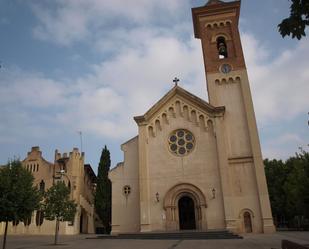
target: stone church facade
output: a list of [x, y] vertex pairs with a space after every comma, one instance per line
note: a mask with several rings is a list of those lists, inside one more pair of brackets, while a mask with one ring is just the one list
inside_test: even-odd
[[[27, 169], [34, 177], [34, 185], [38, 187], [40, 190], [45, 191], [58, 181], [62, 181], [71, 189], [70, 198], [73, 199], [77, 204], [77, 212], [73, 222], [60, 222], [59, 234], [72, 235], [82, 233], [94, 233], [95, 231], [96, 215], [94, 209], [94, 201], [93, 197], [94, 189], [94, 185], [96, 181], [96, 176], [89, 164], [84, 165], [84, 153], [80, 153], [78, 149], [74, 147], [73, 152], [60, 154], [56, 149], [54, 163], [49, 162], [43, 158], [42, 153], [39, 147], [33, 147], [26, 157], [22, 162], [23, 167]], [[17, 223], [13, 222], [9, 222], [8, 234], [51, 235], [55, 233], [55, 221], [49, 221], [45, 219], [43, 213], [36, 209], [26, 221]], [[0, 223], [0, 234], [4, 234], [5, 225], [4, 223]]]
[[204, 231], [215, 229], [226, 229], [239, 233], [269, 233], [274, 231], [273, 223], [259, 139], [245, 62], [238, 28], [240, 1], [228, 2], [211, 0], [204, 6], [192, 9], [193, 22], [195, 37], [201, 40], [206, 74], [209, 103], [197, 97], [176, 85], [145, 114], [134, 118], [138, 126], [138, 135], [121, 146], [124, 153], [124, 161], [111, 170], [109, 176], [112, 182], [112, 233], [166, 231], [193, 229]]

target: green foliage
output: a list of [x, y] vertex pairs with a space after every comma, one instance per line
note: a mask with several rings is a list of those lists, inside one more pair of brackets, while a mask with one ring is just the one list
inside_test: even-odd
[[105, 233], [110, 233], [111, 229], [111, 182], [108, 177], [108, 173], [110, 169], [111, 160], [110, 159], [110, 153], [106, 146], [105, 146], [103, 150], [102, 151], [98, 169], [98, 175], [96, 192], [95, 197], [95, 206], [96, 212], [101, 220], [105, 229]]
[[292, 3], [290, 7], [290, 17], [285, 19], [278, 25], [280, 34], [284, 37], [287, 35], [289, 36], [292, 35], [292, 39], [296, 37], [299, 41], [303, 36], [306, 36], [305, 31], [307, 25], [308, 27], [309, 23], [309, 0], [292, 0]]
[[267, 180], [273, 215], [276, 223], [280, 226], [302, 226], [299, 222], [295, 225], [295, 218], [304, 220], [309, 219], [309, 153], [301, 149], [300, 153], [298, 153], [284, 162], [275, 160], [264, 159], [265, 168], [265, 172]]
[[290, 211], [290, 216], [303, 216], [309, 219], [309, 153], [305, 152], [306, 151], [301, 151], [301, 153], [296, 154], [296, 156], [292, 158], [288, 159], [286, 163], [291, 170], [290, 174], [288, 175], [286, 183], [285, 182], [284, 187], [287, 197], [287, 207]]
[[264, 160], [265, 169], [265, 173], [267, 178], [269, 194], [272, 206], [272, 210], [274, 217], [275, 215], [278, 220], [282, 216], [286, 217], [286, 199], [285, 192], [283, 186], [286, 180], [288, 173], [288, 169], [285, 164], [280, 159], [279, 161], [275, 160], [276, 159], [270, 161], [267, 159]]
[[47, 220], [69, 221], [73, 221], [76, 211], [76, 207], [77, 207], [76, 203], [72, 200], [70, 200], [70, 191], [68, 187], [62, 182], [57, 182], [57, 183], [50, 188], [49, 188], [45, 194], [45, 198], [43, 206], [44, 211], [44, 215]]
[[0, 168], [0, 221], [22, 221], [30, 217], [33, 211], [38, 208], [41, 197], [40, 193], [35, 186], [33, 188], [33, 182], [34, 178], [30, 172], [23, 168], [21, 162], [18, 160], [13, 160], [6, 165]]
[[76, 209], [77, 205], [74, 200], [70, 200], [70, 189], [66, 186], [64, 182], [60, 181], [47, 190], [44, 197], [45, 197], [43, 205], [44, 215], [47, 220], [56, 220], [55, 241], [55, 246], [58, 240], [59, 226], [59, 221], [74, 221], [74, 217], [77, 210]]

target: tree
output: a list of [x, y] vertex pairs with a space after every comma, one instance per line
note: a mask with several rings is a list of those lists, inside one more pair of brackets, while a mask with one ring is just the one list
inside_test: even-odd
[[285, 19], [278, 25], [280, 34], [284, 37], [287, 35], [289, 36], [292, 35], [292, 39], [296, 37], [299, 41], [303, 36], [306, 36], [305, 31], [307, 25], [308, 27], [309, 23], [309, 0], [292, 0], [292, 2], [290, 8], [290, 17], [289, 17]]
[[96, 192], [95, 197], [95, 206], [96, 212], [102, 222], [104, 227], [105, 233], [109, 234], [111, 230], [111, 182], [109, 178], [108, 177], [108, 173], [110, 169], [111, 160], [110, 159], [110, 153], [106, 146], [106, 144], [104, 148], [102, 151], [100, 160], [98, 168], [98, 175]]
[[32, 213], [39, 205], [41, 198], [40, 192], [33, 185], [33, 181], [34, 179], [31, 173], [24, 168], [19, 160], [13, 160], [6, 165], [0, 168], [0, 222], [5, 222], [5, 229], [3, 243], [3, 249], [5, 249], [6, 245], [7, 230], [8, 226], [8, 222], [15, 221], [24, 221], [30, 217]]
[[309, 191], [308, 193], [309, 185], [309, 153], [301, 149], [299, 153], [285, 161], [286, 162], [264, 159], [265, 168], [265, 172], [268, 185], [270, 199], [272, 210], [276, 225], [282, 226], [282, 225], [295, 228], [295, 227], [305, 229], [309, 228]]
[[64, 183], [60, 181], [47, 190], [44, 201], [43, 207], [45, 218], [48, 220], [56, 220], [55, 237], [54, 244], [56, 245], [58, 243], [59, 225], [60, 221], [73, 221], [76, 211], [77, 206], [74, 200], [70, 200], [70, 190]]
[[308, 193], [309, 185], [309, 153], [301, 149], [301, 152], [296, 154], [296, 156], [288, 159], [286, 163], [291, 170], [284, 185], [285, 192], [287, 197], [287, 207], [290, 211], [290, 216], [294, 218], [297, 222], [297, 226], [299, 229], [302, 225], [304, 219], [309, 219], [309, 191]]
[[266, 178], [267, 180], [269, 194], [274, 220], [276, 226], [284, 226], [288, 218], [288, 211], [286, 207], [287, 199], [284, 187], [284, 184], [287, 178], [289, 173], [289, 169], [283, 161], [274, 159], [272, 160], [265, 159], [264, 161]]

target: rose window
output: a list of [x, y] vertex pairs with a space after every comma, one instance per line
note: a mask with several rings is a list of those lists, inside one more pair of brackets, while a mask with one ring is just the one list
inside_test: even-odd
[[172, 153], [179, 156], [184, 156], [188, 154], [192, 151], [194, 147], [195, 141], [193, 134], [190, 131], [182, 129], [180, 129], [175, 131], [170, 134], [168, 142], [169, 142], [169, 148]]

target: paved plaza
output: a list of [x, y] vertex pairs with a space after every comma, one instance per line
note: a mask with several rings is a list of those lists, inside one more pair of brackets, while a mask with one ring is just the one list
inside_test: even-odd
[[[240, 240], [123, 240], [95, 239], [96, 235], [61, 236], [60, 237], [60, 245], [56, 246], [52, 245], [53, 241], [53, 236], [21, 236], [23, 235], [8, 236], [7, 245], [7, 249], [48, 249], [52, 248], [63, 249], [124, 249], [237, 249], [255, 249], [259, 248], [263, 249], [280, 248], [281, 240], [286, 239], [302, 244], [306, 244], [309, 245], [309, 232], [280, 232], [270, 235], [263, 234], [244, 236], [244, 239]], [[0, 241], [2, 247], [2, 235]]]

